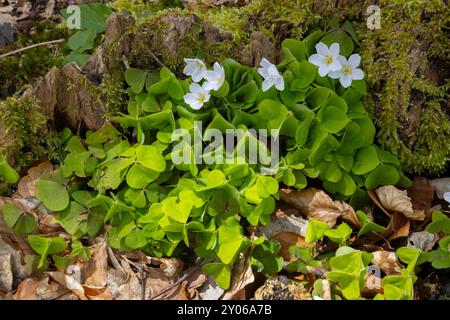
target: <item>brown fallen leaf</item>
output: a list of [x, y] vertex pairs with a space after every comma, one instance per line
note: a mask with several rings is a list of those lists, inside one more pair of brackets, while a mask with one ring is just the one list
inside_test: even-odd
[[307, 247], [313, 247], [315, 243], [306, 243], [304, 239], [306, 235], [307, 225], [308, 227], [308, 221], [304, 218], [286, 214], [287, 209], [278, 209], [272, 217], [270, 225], [258, 227], [257, 236], [263, 236], [268, 239], [273, 239], [278, 241], [281, 245], [280, 254], [286, 261], [290, 260], [289, 248], [292, 246]]
[[51, 281], [49, 276], [45, 275], [44, 277], [40, 279], [35, 277], [28, 278], [22, 281], [18, 286], [16, 292], [13, 297], [16, 300], [53, 300], [58, 298], [68, 293], [69, 291], [67, 288], [54, 281]]
[[371, 262], [374, 265], [380, 268], [384, 273], [388, 275], [395, 274], [401, 274], [401, 270], [402, 268], [398, 261], [396, 254], [393, 252], [382, 250], [378, 251], [372, 252], [373, 258]]
[[57, 271], [50, 271], [52, 272], [47, 272], [49, 276], [55, 280], [57, 282], [75, 294], [82, 300], [88, 300], [88, 299], [85, 294], [84, 290], [82, 286], [75, 277], [68, 275], [63, 272]]
[[361, 291], [361, 295], [366, 298], [373, 298], [375, 295], [379, 293], [383, 293], [383, 289], [382, 282], [381, 278], [376, 275], [369, 272], [367, 272], [364, 277], [364, 285]]
[[336, 224], [336, 220], [340, 218], [356, 227], [360, 227], [361, 226], [360, 222], [351, 206], [344, 202], [338, 201], [333, 201], [331, 197], [327, 195], [324, 191], [313, 188], [307, 188], [309, 189], [302, 190], [280, 189], [280, 198], [285, 202], [300, 210], [303, 214], [309, 218], [312, 218], [323, 221], [332, 227]]
[[402, 214], [397, 212], [391, 215], [391, 219], [385, 231], [381, 236], [381, 237], [390, 239], [391, 240], [402, 237], [406, 237], [409, 235], [410, 227], [410, 220]]
[[375, 190], [375, 193], [379, 201], [377, 204], [381, 205], [386, 211], [390, 213], [397, 212], [401, 213], [411, 220], [421, 220], [425, 219], [425, 210], [414, 210], [412, 204], [411, 198], [408, 195], [406, 190], [402, 191], [391, 185], [386, 186], [382, 186]]
[[105, 241], [101, 240], [101, 241], [89, 247], [91, 254], [91, 259], [87, 268], [85, 278], [83, 285], [89, 287], [106, 287], [106, 280], [108, 269], [108, 258], [107, 245]]
[[416, 177], [413, 181], [411, 186], [407, 190], [407, 194], [411, 199], [413, 208], [423, 210], [430, 210], [432, 202], [434, 198], [434, 192], [433, 188], [427, 179], [423, 177]]
[[20, 195], [23, 198], [30, 198], [35, 197], [36, 193], [36, 184], [40, 177], [53, 172], [54, 168], [53, 164], [50, 161], [46, 160], [29, 169], [26, 176], [23, 177], [19, 180], [16, 194]]

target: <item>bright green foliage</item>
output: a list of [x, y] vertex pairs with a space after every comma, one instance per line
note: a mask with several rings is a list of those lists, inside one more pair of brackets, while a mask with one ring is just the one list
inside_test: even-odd
[[297, 247], [293, 246], [289, 248], [289, 253], [293, 259], [290, 263], [286, 265], [285, 269], [289, 272], [300, 272], [304, 274], [309, 274], [308, 266], [314, 267], [318, 267], [323, 268], [323, 263], [319, 260], [315, 260], [311, 252], [312, 249], [307, 247]]
[[382, 226], [375, 223], [368, 218], [362, 211], [358, 210], [356, 214], [362, 224], [361, 228], [356, 236], [360, 237], [370, 232], [380, 232], [380, 233], [385, 231], [385, 227]]
[[264, 273], [268, 277], [269, 277], [277, 273], [282, 269], [283, 265], [283, 258], [277, 255], [280, 249], [281, 249], [281, 245], [275, 240], [266, 240], [259, 245], [253, 250], [252, 255], [251, 262], [257, 271]]
[[0, 178], [7, 183], [15, 183], [19, 180], [19, 176], [17, 172], [10, 166], [6, 160], [4, 155], [0, 153]]
[[422, 254], [427, 254], [428, 261], [431, 262], [432, 266], [437, 269], [443, 269], [450, 268], [450, 218], [441, 212], [435, 211], [432, 215], [432, 221], [426, 228], [427, 231], [431, 233], [437, 233], [439, 232], [445, 235], [438, 243], [438, 248], [429, 252]]
[[[80, 19], [81, 25], [79, 30], [72, 34], [68, 40], [68, 46], [71, 51], [69, 55], [65, 59], [64, 64], [74, 61], [81, 66], [90, 58], [89, 50], [90, 52], [94, 47], [97, 36], [105, 31], [105, 22], [107, 18], [112, 12], [110, 7], [100, 3], [92, 3], [90, 4], [81, 4], [77, 6], [80, 8]], [[61, 14], [67, 19], [70, 17], [69, 13], [64, 9]]]
[[63, 252], [67, 248], [67, 244], [64, 239], [65, 238], [59, 237], [45, 237], [33, 235], [28, 236], [28, 240], [33, 250], [41, 256], [38, 266], [38, 268], [42, 268], [46, 265], [47, 261], [46, 259], [48, 255], [57, 254]]
[[[229, 285], [230, 271], [238, 258], [249, 246], [253, 247], [253, 265], [267, 274], [273, 274], [282, 268], [281, 259], [275, 256], [279, 248], [275, 242], [252, 242], [247, 237], [243, 222], [253, 226], [269, 224], [274, 210], [280, 184], [302, 188], [308, 185], [307, 177], [321, 179], [327, 191], [349, 197], [357, 190], [364, 192], [364, 180], [382, 166], [387, 166], [398, 174], [399, 164], [393, 157], [373, 145], [374, 127], [364, 110], [360, 98], [365, 93], [363, 80], [344, 91], [337, 81], [318, 76], [316, 68], [306, 60], [310, 53], [307, 49], [319, 39], [309, 38], [304, 41], [291, 40], [283, 43], [284, 59], [279, 66], [285, 80], [286, 90], [279, 92], [273, 87], [264, 93], [261, 88], [262, 80], [256, 69], [241, 65], [234, 60], [226, 59], [222, 64], [225, 70], [225, 82], [221, 90], [211, 92], [211, 99], [201, 110], [194, 110], [184, 103], [183, 97], [189, 90], [190, 79], [180, 80], [166, 67], [155, 73], [137, 69], [128, 69], [125, 74], [129, 94], [128, 113], [111, 119], [123, 128], [124, 135], [111, 123], [95, 132], [88, 132], [84, 141], [76, 137], [69, 138], [65, 145], [66, 155], [60, 169], [51, 177], [43, 177], [38, 184], [38, 198], [50, 209], [58, 212], [56, 219], [67, 232], [77, 239], [85, 235], [94, 236], [108, 223], [107, 240], [113, 248], [128, 250], [140, 249], [152, 256], [172, 256], [188, 249], [194, 250], [197, 256], [215, 260], [202, 268], [208, 273], [215, 276], [218, 283], [225, 288]], [[196, 140], [196, 135], [203, 135], [207, 129], [217, 129], [223, 133], [228, 129], [241, 129], [243, 134], [231, 154], [220, 147], [210, 152], [234, 161], [218, 163], [208, 161], [208, 154], [197, 154], [208, 144]], [[270, 149], [263, 143], [257, 142], [260, 158], [258, 163], [250, 163], [248, 154], [238, 161], [237, 152], [256, 139], [248, 129], [265, 129], [289, 148], [281, 150], [280, 163], [269, 169]], [[325, 236], [343, 246], [349, 238], [352, 229], [344, 223], [332, 230], [323, 222], [311, 220], [306, 241], [315, 241]], [[203, 162], [180, 163], [174, 161], [179, 155], [192, 160], [202, 157]], [[372, 158], [367, 164], [359, 154], [369, 153]], [[384, 178], [375, 174], [376, 184], [384, 184]], [[186, 136], [174, 134], [176, 129], [185, 129]], [[260, 174], [263, 167], [274, 175]], [[201, 121], [204, 132], [194, 122]], [[72, 183], [76, 181], [86, 181], [88, 185]], [[356, 162], [357, 174], [351, 171]]]
[[343, 246], [337, 250], [335, 257], [331, 258], [329, 263], [332, 271], [327, 273], [327, 278], [334, 281], [338, 282], [343, 294], [346, 299], [360, 299], [361, 295], [360, 293], [364, 283], [364, 278], [367, 272], [368, 265], [372, 258], [371, 254], [348, 247]]

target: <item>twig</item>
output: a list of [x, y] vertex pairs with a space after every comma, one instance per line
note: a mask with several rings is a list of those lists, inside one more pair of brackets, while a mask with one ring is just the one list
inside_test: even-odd
[[18, 53], [40, 46], [42, 46], [52, 44], [56, 44], [61, 43], [65, 41], [65, 39], [59, 39], [57, 40], [48, 41], [44, 42], [35, 44], [19, 49], [13, 51], [0, 55], [0, 58], [2, 58]]
[[165, 67], [164, 63], [150, 50], [148, 51], [153, 59], [158, 63], [160, 67]]
[[170, 290], [176, 287], [185, 280], [189, 278], [193, 273], [199, 269], [205, 264], [210, 262], [210, 258], [201, 263], [188, 269], [178, 280], [166, 288], [151, 296], [149, 300], [153, 300], [158, 297]]
[[142, 267], [141, 270], [141, 300], [145, 300], [146, 282], [147, 276], [147, 272], [146, 272], [144, 267]]

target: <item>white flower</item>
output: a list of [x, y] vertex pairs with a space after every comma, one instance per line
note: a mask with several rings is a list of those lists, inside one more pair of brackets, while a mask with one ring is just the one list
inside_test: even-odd
[[263, 57], [260, 62], [261, 68], [258, 68], [258, 73], [262, 76], [264, 80], [262, 86], [263, 93], [269, 89], [274, 85], [278, 90], [283, 91], [285, 87], [284, 80], [283, 76], [279, 72], [274, 64], [270, 63], [267, 59]]
[[204, 77], [206, 81], [203, 86], [205, 90], [214, 90], [216, 91], [220, 89], [224, 83], [225, 79], [225, 71], [223, 67], [218, 63], [216, 62], [213, 67], [214, 71], [205, 71], [204, 73]]
[[450, 203], [450, 192], [445, 192], [443, 195], [444, 200], [449, 203]]
[[188, 104], [189, 104], [192, 109], [198, 110], [202, 108], [203, 104], [209, 101], [210, 97], [209, 91], [205, 89], [198, 84], [196, 83], [192, 83], [189, 88], [191, 92], [186, 94], [184, 97], [184, 101]]
[[207, 69], [205, 64], [202, 60], [198, 59], [189, 59], [185, 58], [184, 60], [186, 64], [185, 69], [184, 67], [183, 73], [188, 76], [191, 76], [193, 81], [195, 82], [199, 82], [200, 81], [204, 78], [204, 74]]
[[361, 69], [357, 68], [360, 64], [361, 58], [358, 54], [354, 54], [349, 57], [348, 61], [344, 56], [338, 56], [338, 60], [341, 65], [340, 70], [336, 71], [330, 72], [328, 76], [334, 79], [339, 78], [341, 85], [345, 88], [349, 87], [353, 80], [360, 80], [364, 78], [364, 74]]
[[310, 57], [308, 61], [315, 65], [319, 68], [319, 75], [323, 77], [327, 75], [331, 72], [340, 70], [341, 66], [338, 59], [340, 48], [338, 43], [334, 43], [328, 48], [324, 43], [320, 42], [315, 46], [317, 53]]

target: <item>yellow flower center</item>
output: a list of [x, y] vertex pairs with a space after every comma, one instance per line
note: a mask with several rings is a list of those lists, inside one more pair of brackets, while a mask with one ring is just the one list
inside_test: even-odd
[[203, 93], [200, 93], [197, 98], [197, 100], [199, 103], [203, 103], [206, 97], [207, 96]]
[[201, 62], [199, 61], [195, 61], [197, 68], [201, 69], [202, 67], [203, 69], [203, 66]]
[[352, 67], [347, 65], [348, 66], [343, 66], [341, 72], [342, 74], [347, 76], [352, 74]]
[[326, 57], [325, 55], [324, 62], [329, 65], [330, 64], [332, 64], [334, 60], [332, 56], [331, 55], [327, 55]]

